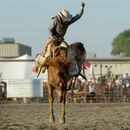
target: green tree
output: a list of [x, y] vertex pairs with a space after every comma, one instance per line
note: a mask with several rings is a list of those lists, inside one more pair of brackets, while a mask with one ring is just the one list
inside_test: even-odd
[[128, 30], [124, 30], [126, 31], [122, 32], [113, 39], [112, 44], [112, 48], [111, 55], [115, 56], [119, 56], [128, 57], [130, 56], [130, 29]]

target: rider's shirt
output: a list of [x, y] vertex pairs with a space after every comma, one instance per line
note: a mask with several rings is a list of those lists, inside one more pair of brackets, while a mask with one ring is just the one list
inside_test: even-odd
[[63, 38], [66, 33], [67, 29], [69, 25], [75, 22], [79, 19], [80, 19], [80, 18], [82, 15], [84, 11], [84, 10], [82, 7], [80, 11], [76, 16], [72, 17], [71, 21], [63, 21], [59, 15], [56, 16], [51, 19], [55, 19], [54, 20], [53, 24], [49, 29], [51, 36], [55, 36], [59, 38]]

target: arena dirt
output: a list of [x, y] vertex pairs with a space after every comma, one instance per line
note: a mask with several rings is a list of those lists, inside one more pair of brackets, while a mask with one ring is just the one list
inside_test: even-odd
[[0, 130], [130, 130], [130, 103], [106, 103], [108, 104], [103, 103], [97, 104], [98, 103], [88, 104], [90, 103], [82, 104], [66, 104], [66, 123], [64, 124], [60, 124], [59, 122], [59, 118], [61, 111], [61, 105], [55, 103], [54, 107], [55, 113], [56, 122], [52, 124], [48, 122], [48, 115], [49, 105], [48, 103], [40, 104], [36, 103], [34, 104], [7, 104], [1, 105], [0, 103]]

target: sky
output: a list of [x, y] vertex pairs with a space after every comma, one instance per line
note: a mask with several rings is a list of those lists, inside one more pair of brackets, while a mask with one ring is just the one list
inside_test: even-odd
[[[64, 9], [68, 10], [74, 16], [79, 12], [80, 8], [81, 0], [0, 0], [0, 40], [7, 37], [11, 38], [15, 38], [15, 41], [32, 47], [32, 56], [34, 57], [36, 54], [41, 52], [45, 47], [47, 39], [50, 35], [48, 29], [52, 22], [53, 22], [51, 18], [56, 15], [58, 11], [62, 11]], [[121, 32], [130, 28], [130, 0], [84, 0], [83, 2], [86, 4], [84, 13], [80, 20], [69, 26], [69, 27], [65, 36], [65, 40], [70, 44], [76, 41], [79, 41], [83, 43], [87, 52], [92, 52], [96, 53], [97, 57], [102, 58], [107, 57], [111, 57], [112, 43], [113, 38], [117, 36]]]

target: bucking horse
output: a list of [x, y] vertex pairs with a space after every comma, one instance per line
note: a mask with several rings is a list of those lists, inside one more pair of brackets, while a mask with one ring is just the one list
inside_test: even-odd
[[65, 123], [65, 110], [66, 94], [67, 90], [69, 90], [72, 85], [73, 81], [73, 80], [75, 77], [69, 74], [69, 69], [71, 65], [71, 59], [75, 59], [77, 63], [79, 69], [81, 72], [82, 64], [83, 64], [85, 60], [86, 52], [83, 43], [79, 42], [75, 42], [75, 43], [70, 44], [68, 48], [66, 48], [61, 46], [57, 46], [51, 49], [52, 57], [49, 62], [48, 69], [48, 86], [49, 100], [50, 106], [49, 117], [49, 121], [54, 123], [55, 119], [53, 107], [54, 98], [53, 94], [53, 90], [55, 90], [58, 96], [58, 100], [61, 104], [62, 102], [62, 110], [60, 119], [60, 123]]

